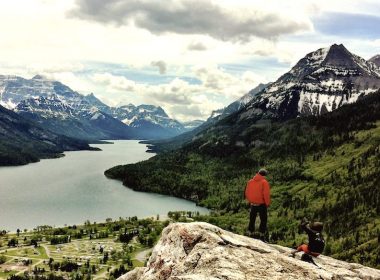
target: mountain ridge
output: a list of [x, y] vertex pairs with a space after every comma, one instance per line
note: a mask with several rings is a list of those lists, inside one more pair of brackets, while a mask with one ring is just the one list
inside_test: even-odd
[[334, 44], [328, 48], [322, 48], [308, 54], [297, 62], [295, 66], [288, 72], [279, 77], [278, 80], [270, 85], [257, 95], [245, 108], [241, 114], [239, 121], [247, 118], [261, 116], [265, 118], [290, 119], [303, 115], [319, 115], [336, 109], [344, 104], [354, 102], [359, 98], [371, 92], [375, 92], [380, 86], [380, 69], [373, 63], [351, 53], [342, 45], [338, 45]]
[[[21, 77], [0, 75], [0, 104], [4, 105], [10, 109], [14, 109], [25, 117], [39, 122], [39, 124], [58, 133], [62, 133], [69, 136], [91, 140], [108, 139], [145, 139], [164, 138], [174, 136], [185, 131], [185, 129], [181, 123], [168, 117], [162, 108], [150, 105], [142, 105], [136, 106], [132, 105], [122, 106], [118, 108], [108, 106], [101, 101], [92, 93], [85, 96], [78, 93], [62, 83], [48, 79], [40, 75], [36, 75], [31, 79], [26, 79]], [[61, 127], [58, 120], [62, 121]], [[124, 114], [124, 118], [120, 116]]]
[[[209, 130], [218, 129], [222, 131], [225, 124], [261, 122], [277, 120], [282, 121], [293, 119], [300, 116], [319, 115], [332, 111], [345, 104], [353, 103], [364, 96], [380, 88], [380, 68], [375, 64], [349, 52], [343, 45], [334, 44], [329, 47], [316, 50], [307, 54], [302, 58], [287, 72], [282, 75], [274, 82], [262, 86], [261, 90], [255, 92], [244, 106], [223, 115], [222, 111], [226, 108], [215, 111], [208, 121], [193, 131], [162, 141], [153, 141], [149, 142], [151, 150], [157, 152], [170, 151], [199, 138]], [[229, 105], [234, 108], [234, 103]]]

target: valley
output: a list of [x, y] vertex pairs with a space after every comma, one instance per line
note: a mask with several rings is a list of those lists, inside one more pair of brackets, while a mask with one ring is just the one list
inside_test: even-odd
[[17, 0], [1, 2], [0, 8], [0, 280], [273, 280], [371, 280], [380, 279], [380, 28], [380, 0], [308, 1], [124, 0]]
[[[297, 226], [303, 217], [313, 220], [320, 220], [326, 224], [325, 231], [328, 245], [325, 250], [325, 254], [348, 261], [352, 261], [379, 268], [380, 256], [378, 250], [380, 240], [379, 151], [380, 94], [376, 88], [380, 80], [378, 67], [350, 53], [341, 45], [333, 45], [326, 49], [320, 49], [307, 55], [288, 72], [253, 97], [244, 107], [213, 124], [203, 126], [191, 132], [166, 141], [152, 141], [153, 149], [161, 153], [145, 162], [115, 167], [106, 171], [107, 177], [121, 180], [125, 185], [135, 190], [168, 194], [194, 201], [212, 210], [211, 215], [198, 218], [239, 234], [245, 234], [248, 223], [248, 207], [243, 194], [247, 182], [262, 166], [269, 170], [269, 181], [272, 186], [272, 204], [269, 210], [269, 222], [270, 242], [294, 247], [303, 241]], [[341, 80], [345, 85], [324, 90], [323, 79]]]
[[68, 278], [83, 279], [115, 279], [135, 267], [143, 266], [148, 255], [146, 251], [155, 243], [163, 229], [170, 221], [157, 221], [153, 218], [145, 219], [137, 219], [137, 217], [115, 219], [109, 219], [105, 222], [92, 223], [88, 221], [82, 225], [75, 225], [58, 228], [47, 226], [40, 226], [32, 230], [26, 230], [16, 233], [0, 232], [0, 279], [6, 279], [10, 277], [19, 277], [16, 279], [29, 279], [28, 275], [34, 274], [51, 279], [64, 279]]

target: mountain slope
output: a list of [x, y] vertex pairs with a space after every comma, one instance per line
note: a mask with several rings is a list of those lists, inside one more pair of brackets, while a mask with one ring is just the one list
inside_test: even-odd
[[368, 60], [371, 62], [375, 64], [379, 67], [380, 67], [380, 55], [377, 55]]
[[256, 95], [266, 87], [270, 84], [260, 84], [242, 97], [232, 103], [226, 107], [218, 110], [213, 111], [207, 121], [201, 123], [196, 127], [177, 136], [168, 139], [148, 141], [145, 143], [149, 144], [150, 151], [158, 153], [173, 150], [180, 148], [184, 144], [188, 143], [197, 138], [197, 135], [211, 127], [216, 123], [226, 117], [238, 111], [251, 101], [254, 97]]
[[43, 127], [59, 134], [63, 134], [70, 137], [92, 140], [107, 139], [131, 139], [134, 135], [133, 130], [111, 116], [90, 105], [85, 101], [81, 101], [75, 104], [75, 105], [67, 100], [54, 94], [46, 97], [41, 96], [34, 98], [23, 100], [16, 106], [14, 110], [23, 117], [34, 121], [38, 123]]
[[[181, 147], [182, 145], [207, 134], [207, 130], [218, 130], [221, 139], [228, 129], [233, 129], [238, 135], [238, 124], [249, 125], [256, 122], [261, 123], [272, 120], [289, 120], [300, 116], [317, 115], [332, 111], [345, 104], [352, 103], [364, 96], [380, 88], [380, 68], [375, 64], [349, 52], [344, 46], [335, 44], [327, 48], [317, 50], [308, 54], [297, 63], [291, 70], [280, 77], [276, 82], [266, 85], [262, 85], [263, 89], [250, 96], [249, 101], [245, 106], [222, 117], [218, 116], [223, 110], [209, 118], [209, 121], [192, 132], [181, 135], [174, 138], [159, 142], [152, 142], [152, 150], [156, 152], [167, 151]], [[233, 108], [237, 104], [232, 103], [229, 107]]]
[[82, 141], [55, 134], [49, 131], [45, 130], [31, 122], [21, 117], [17, 114], [1, 106], [0, 107], [0, 165], [19, 165], [37, 161], [42, 158], [49, 158], [61, 156], [63, 151], [80, 150], [95, 150], [90, 148], [87, 143]]
[[182, 123], [186, 131], [190, 131], [202, 125], [205, 121], [201, 120], [192, 120], [194, 121], [190, 121], [184, 122]]
[[271, 234], [271, 241], [291, 247], [294, 241], [300, 242], [300, 237], [295, 229], [299, 219], [305, 216], [325, 222], [329, 245], [324, 253], [345, 260], [354, 261], [379, 268], [380, 256], [377, 249], [380, 227], [380, 105], [380, 92], [362, 98], [353, 104], [345, 105], [335, 111], [318, 116], [303, 117], [285, 122], [234, 122], [233, 116], [225, 118], [215, 127], [206, 131], [195, 140], [178, 150], [156, 156], [147, 161], [132, 165], [118, 166], [106, 171], [106, 176], [122, 180], [124, 185], [140, 191], [148, 191], [168, 194], [195, 201], [206, 207], [217, 210], [216, 215], [202, 219], [239, 233], [244, 233], [248, 222], [248, 216], [243, 195], [244, 188], [247, 181], [259, 168], [265, 166], [270, 172], [269, 180], [272, 184], [272, 203], [270, 211], [269, 226]]
[[146, 138], [166, 138], [174, 136], [180, 134], [185, 131], [184, 125], [175, 120], [170, 118], [162, 108], [151, 105], [143, 105], [135, 106], [132, 104], [127, 105], [111, 109], [114, 117], [131, 127], [135, 128], [138, 132], [141, 137]]
[[338, 45], [334, 44], [328, 48], [320, 49], [308, 54], [303, 58], [288, 72], [283, 75], [275, 82], [270, 85], [257, 95], [244, 109], [240, 114], [238, 121], [259, 116], [262, 118], [291, 119], [298, 116], [311, 115], [319, 115], [336, 109], [345, 104], [355, 102], [359, 98], [380, 88], [380, 68], [373, 63], [351, 53], [342, 45]]
[[242, 108], [252, 100], [259, 92], [263, 91], [266, 87], [270, 85], [271, 84], [264, 84], [260, 83], [260, 84], [251, 90], [246, 94], [226, 107], [218, 110], [213, 111], [211, 115], [208, 119], [207, 121], [209, 122], [213, 122], [214, 123], [222, 119], [231, 114], [236, 112]]

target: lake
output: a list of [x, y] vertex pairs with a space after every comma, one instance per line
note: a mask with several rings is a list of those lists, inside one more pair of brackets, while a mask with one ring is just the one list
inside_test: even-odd
[[18, 228], [22, 229], [32, 229], [39, 225], [61, 226], [65, 225], [82, 224], [87, 220], [101, 222], [108, 218], [117, 219], [121, 217], [136, 216], [140, 218], [157, 215], [165, 215], [170, 211], [176, 210], [197, 211], [201, 213], [208, 213], [207, 209], [200, 207], [189, 201], [168, 196], [134, 191], [122, 185], [120, 181], [108, 179], [103, 175], [105, 170], [116, 165], [138, 162], [149, 158], [154, 155], [146, 152], [146, 145], [140, 144], [134, 140], [116, 141], [112, 144], [92, 145], [101, 148], [103, 151], [86, 151], [66, 152], [64, 157], [57, 159], [49, 159], [24, 166], [12, 167], [0, 167], [0, 230], [4, 229], [14, 231]]

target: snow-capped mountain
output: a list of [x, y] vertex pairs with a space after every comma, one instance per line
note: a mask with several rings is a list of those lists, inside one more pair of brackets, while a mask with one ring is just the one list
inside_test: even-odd
[[180, 132], [184, 130], [183, 125], [179, 122], [170, 118], [162, 108], [151, 105], [144, 105], [134, 106], [133, 104], [129, 104], [115, 109], [113, 115], [120, 120], [121, 120], [128, 125], [134, 127], [141, 127], [140, 120], [148, 121], [152, 123], [168, 129], [174, 130]]
[[380, 68], [374, 63], [375, 57], [369, 61], [351, 53], [342, 45], [335, 44], [330, 47], [317, 50], [308, 54], [297, 63], [291, 70], [280, 77], [276, 82], [269, 84], [259, 92], [254, 94], [251, 100], [244, 106], [231, 114], [219, 119], [215, 113], [204, 124], [192, 131], [181, 135], [163, 143], [156, 142], [154, 149], [158, 151], [165, 151], [177, 148], [192, 141], [210, 141], [210, 135], [216, 136], [217, 141], [222, 144], [228, 138], [227, 133], [233, 137], [244, 134], [250, 129], [267, 123], [266, 119], [279, 120], [286, 120], [305, 115], [318, 115], [336, 109], [345, 104], [354, 102], [359, 98], [373, 92], [377, 92], [380, 88]]
[[260, 83], [260, 84], [251, 90], [246, 94], [226, 107], [221, 109], [215, 110], [213, 111], [207, 121], [210, 122], [215, 122], [241, 109], [253, 99], [255, 95], [262, 91], [263, 89], [269, 85], [270, 84], [264, 84]]
[[56, 81], [49, 80], [39, 75], [34, 76], [32, 79], [26, 79], [21, 77], [15, 76], [8, 76], [0, 75], [0, 104], [9, 109], [14, 109], [22, 100], [31, 99], [29, 98], [47, 97], [54, 94], [62, 99], [64, 98], [68, 103], [68, 105], [73, 104], [78, 104], [78, 101], [82, 100], [82, 96], [68, 87], [61, 83]]
[[239, 115], [239, 120], [247, 119], [258, 116], [281, 119], [288, 119], [303, 115], [319, 115], [337, 108], [345, 104], [354, 102], [359, 98], [369, 93], [377, 91], [380, 87], [380, 68], [374, 63], [351, 53], [342, 45], [335, 44], [327, 48], [322, 48], [308, 54], [303, 58], [288, 72], [283, 75], [275, 82], [271, 84], [255, 96]]
[[74, 91], [67, 86], [59, 82], [50, 80], [38, 75], [30, 79], [25, 79], [21, 77], [13, 76], [0, 76], [0, 104], [5, 105], [8, 109], [12, 109], [24, 117], [38, 122], [41, 126], [54, 132], [72, 137], [86, 139], [129, 139], [134, 137], [133, 131], [129, 128], [119, 121], [97, 109], [85, 100], [84, 96]]
[[181, 123], [168, 117], [162, 108], [149, 105], [143, 105], [137, 106], [129, 105], [116, 108], [106, 105], [92, 94], [85, 96], [78, 93], [60, 82], [50, 80], [38, 75], [30, 79], [14, 76], [0, 76], [0, 104], [19, 113], [23, 116], [38, 122], [43, 126], [57, 133], [61, 133], [69, 136], [87, 139], [153, 139], [169, 137], [182, 133], [185, 129]]
[[90, 102], [90, 104], [105, 112], [106, 112], [130, 127], [135, 129], [138, 135], [143, 138], [163, 138], [177, 135], [187, 130], [185, 128], [179, 121], [170, 118], [164, 110], [160, 106], [146, 105], [142, 105], [136, 106], [132, 104], [125, 105], [118, 107], [110, 107], [106, 105], [94, 96], [91, 94], [86, 96], [86, 101]]
[[192, 121], [184, 122], [182, 123], [184, 127], [187, 131], [190, 131], [202, 125], [205, 121], [201, 120], [194, 120]]
[[14, 108], [14, 111], [26, 118], [34, 121], [38, 123], [43, 127], [57, 133], [66, 135], [72, 137], [86, 139], [126, 139], [134, 137], [134, 131], [109, 115], [82, 100], [75, 105], [68, 100], [54, 94], [46, 97], [41, 96], [34, 98], [23, 100]]

